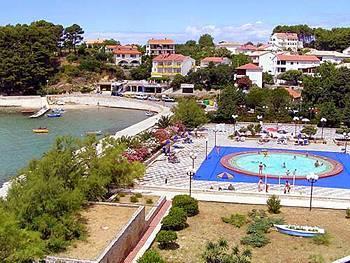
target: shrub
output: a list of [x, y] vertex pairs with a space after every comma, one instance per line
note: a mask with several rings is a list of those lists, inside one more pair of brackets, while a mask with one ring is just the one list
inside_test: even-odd
[[178, 195], [174, 197], [172, 203], [173, 207], [177, 207], [181, 208], [186, 212], [189, 217], [196, 215], [199, 213], [198, 202], [197, 200], [192, 197], [191, 197], [188, 195]]
[[142, 194], [141, 193], [137, 193], [134, 195], [138, 198], [142, 198]]
[[159, 244], [159, 248], [164, 249], [171, 247], [175, 242], [177, 239], [177, 235], [175, 231], [169, 230], [170, 231], [164, 230], [162, 230], [157, 234], [156, 239], [156, 240]]
[[345, 217], [349, 219], [350, 217], [350, 208], [347, 208], [346, 211], [346, 216]]
[[247, 220], [246, 216], [241, 214], [235, 213], [237, 214], [233, 214], [229, 217], [222, 217], [222, 221], [226, 223], [228, 223], [238, 228], [242, 227], [245, 223], [246, 225]]
[[183, 229], [187, 226], [186, 220], [187, 222], [187, 215], [185, 211], [181, 208], [176, 207], [172, 207], [170, 210], [169, 214], [165, 217], [163, 218], [162, 223], [162, 229], [165, 230], [173, 230], [175, 231]]
[[266, 245], [270, 242], [269, 238], [265, 237], [267, 236], [260, 232], [258, 232], [246, 236], [241, 239], [241, 243], [244, 245], [249, 245], [253, 247], [262, 247]]
[[130, 202], [135, 203], [137, 203], [139, 201], [137, 197], [133, 195], [134, 196], [130, 196]]
[[70, 61], [70, 63], [78, 60], [78, 57], [74, 54], [69, 54], [66, 58], [69, 63]]
[[166, 263], [165, 260], [162, 259], [158, 252], [152, 249], [146, 251], [142, 257], [137, 260], [137, 263]]
[[153, 204], [153, 200], [150, 198], [149, 197], [146, 201], [146, 204]]
[[271, 213], [276, 214], [280, 213], [281, 204], [279, 203], [281, 202], [279, 198], [277, 197], [279, 196], [273, 195], [267, 200], [268, 211]]
[[328, 246], [330, 243], [331, 236], [326, 232], [325, 234], [321, 235], [317, 235], [312, 238], [313, 243], [317, 244], [318, 245], [323, 245]]
[[310, 255], [308, 259], [308, 263], [324, 263], [325, 261], [322, 255], [321, 255], [315, 254], [317, 255]]
[[265, 211], [266, 210], [258, 209], [260, 210], [252, 209], [249, 213], [248, 211], [248, 216], [252, 219], [258, 218], [262, 218], [267, 217], [267, 215]]

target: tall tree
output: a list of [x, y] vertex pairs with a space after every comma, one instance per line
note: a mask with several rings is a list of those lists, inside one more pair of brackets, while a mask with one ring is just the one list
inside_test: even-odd
[[207, 119], [206, 115], [204, 111], [197, 103], [194, 99], [182, 99], [175, 108], [174, 111], [174, 120], [182, 122], [186, 126], [191, 128], [195, 128], [206, 123]]
[[201, 48], [206, 47], [214, 47], [214, 40], [213, 42], [214, 38], [209, 34], [203, 34], [205, 35], [201, 35], [198, 42]]
[[84, 32], [82, 28], [78, 25], [76, 24], [74, 24], [70, 26], [66, 28], [65, 27], [64, 34], [65, 44], [71, 51], [71, 48], [73, 48], [75, 55], [76, 53], [76, 46], [82, 42], [83, 40], [83, 36]]

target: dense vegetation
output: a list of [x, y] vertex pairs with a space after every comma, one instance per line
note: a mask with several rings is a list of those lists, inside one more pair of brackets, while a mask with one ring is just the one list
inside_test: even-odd
[[42, 257], [46, 253], [58, 252], [64, 249], [75, 239], [83, 239], [85, 235], [84, 219], [79, 216], [80, 209], [90, 201], [103, 200], [111, 187], [118, 187], [130, 185], [134, 178], [138, 178], [143, 175], [144, 167], [140, 162], [130, 162], [123, 156], [124, 146], [112, 139], [106, 140], [102, 146], [103, 154], [98, 156], [95, 146], [95, 139], [91, 138], [81, 141], [68, 137], [60, 137], [52, 148], [40, 160], [34, 160], [20, 173], [25, 175], [17, 177], [13, 183], [6, 200], [2, 200], [0, 207], [0, 252], [3, 262], [26, 262], [33, 259]]
[[318, 28], [312, 28], [307, 25], [280, 25], [273, 28], [273, 33], [280, 32], [292, 32], [298, 34], [299, 38], [303, 42], [306, 47], [310, 47], [315, 48], [321, 50], [331, 50], [342, 51], [350, 46], [350, 28], [334, 28], [330, 29]]

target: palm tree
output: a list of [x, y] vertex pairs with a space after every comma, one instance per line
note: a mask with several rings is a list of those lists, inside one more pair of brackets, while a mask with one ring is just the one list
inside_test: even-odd
[[171, 125], [172, 120], [171, 116], [161, 116], [161, 117], [158, 121], [156, 125], [158, 128], [163, 129], [164, 129]]

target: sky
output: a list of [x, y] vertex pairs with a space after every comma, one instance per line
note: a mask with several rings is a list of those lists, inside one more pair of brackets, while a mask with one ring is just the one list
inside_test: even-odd
[[171, 38], [180, 43], [190, 39], [198, 40], [200, 34], [209, 33], [214, 37], [215, 42], [223, 40], [244, 42], [248, 41], [257, 42], [266, 42], [274, 26], [281, 24], [307, 24], [315, 27], [319, 26], [329, 28], [333, 27], [350, 26], [350, 0], [278, 0], [154, 0], [21, 0], [0, 0], [0, 25], [23, 23], [29, 23], [33, 21], [42, 19], [66, 26], [77, 23], [85, 30], [85, 39], [108, 38], [113, 38], [124, 43], [135, 43], [144, 44], [148, 39], [164, 37]]

